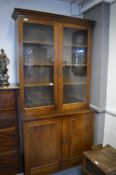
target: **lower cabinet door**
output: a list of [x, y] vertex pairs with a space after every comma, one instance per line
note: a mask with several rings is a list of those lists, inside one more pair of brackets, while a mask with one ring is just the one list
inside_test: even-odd
[[93, 134], [94, 118], [93, 113], [89, 112], [91, 113], [78, 114], [69, 116], [64, 116], [63, 123], [63, 150], [64, 168], [69, 167], [80, 164], [82, 160], [83, 154], [84, 151], [89, 150], [90, 150], [93, 142]]
[[14, 175], [18, 174], [18, 168], [19, 170], [18, 163], [18, 155], [17, 157], [18, 153], [17, 150], [12, 150], [14, 151], [11, 151], [0, 153], [0, 175]]
[[62, 158], [62, 119], [60, 118], [56, 119], [45, 119], [36, 121], [32, 121], [24, 123], [24, 142], [25, 162], [25, 174], [28, 175], [36, 175], [51, 174], [54, 172], [58, 171], [59, 167], [60, 169], [60, 165]]

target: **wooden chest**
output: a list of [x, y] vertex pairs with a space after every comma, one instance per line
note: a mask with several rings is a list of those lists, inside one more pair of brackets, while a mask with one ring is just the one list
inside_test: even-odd
[[19, 173], [19, 152], [18, 131], [18, 116], [17, 107], [17, 103], [18, 87], [13, 85], [12, 87], [11, 85], [7, 87], [0, 87], [0, 175], [17, 175], [15, 174]]
[[111, 147], [112, 146], [107, 146], [100, 148], [92, 150], [93, 151], [85, 152], [84, 155], [84, 160], [83, 169], [85, 174], [88, 175], [116, 175], [116, 149]]

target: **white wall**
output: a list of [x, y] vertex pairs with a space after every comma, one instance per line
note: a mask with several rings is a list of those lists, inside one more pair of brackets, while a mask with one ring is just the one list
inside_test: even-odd
[[113, 115], [106, 114], [105, 118], [105, 122], [104, 137], [104, 145], [109, 144], [113, 146], [114, 147], [116, 147], [116, 117], [112, 116]]
[[12, 18], [11, 20], [11, 15], [15, 7], [20, 8], [30, 9], [35, 10], [48, 12], [53, 13], [61, 14], [71, 16], [72, 12], [71, 6], [68, 3], [56, 0], [0, 0], [0, 50], [2, 47], [5, 51], [10, 60], [10, 64], [8, 67], [9, 71], [8, 73], [10, 77], [9, 81], [10, 83], [14, 83], [16, 82], [15, 71], [16, 67], [15, 69], [15, 24], [13, 20]]
[[109, 40], [109, 24], [110, 8], [109, 4], [103, 2], [99, 4], [90, 9], [84, 13], [84, 18], [85, 18], [96, 21], [92, 31], [92, 60], [91, 87], [91, 95], [90, 106], [97, 112], [95, 116], [95, 138], [94, 143], [97, 144], [101, 144], [103, 143], [104, 133], [105, 113], [106, 104], [107, 84], [107, 75], [108, 69], [107, 71], [108, 65], [108, 50], [109, 44], [108, 46]]
[[108, 79], [107, 96], [107, 108], [111, 110], [114, 110], [116, 113], [116, 2], [111, 5], [110, 16], [110, 26], [109, 43], [109, 56], [108, 73]]
[[105, 117], [105, 121], [104, 138], [104, 144], [111, 144], [111, 145], [116, 147], [116, 2], [111, 5], [110, 14], [110, 26], [109, 43], [109, 56], [108, 73], [108, 78], [107, 95], [107, 105], [106, 109], [108, 112]]

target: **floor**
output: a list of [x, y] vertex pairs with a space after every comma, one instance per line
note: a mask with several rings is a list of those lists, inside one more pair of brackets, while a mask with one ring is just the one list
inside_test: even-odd
[[[53, 174], [51, 175], [83, 175], [81, 167], [77, 166], [79, 167], [75, 167], [64, 171]], [[22, 173], [20, 174], [16, 174], [19, 175], [25, 175]]]
[[51, 175], [82, 175], [82, 171], [81, 167], [77, 167], [73, 168], [60, 172], [53, 174]]

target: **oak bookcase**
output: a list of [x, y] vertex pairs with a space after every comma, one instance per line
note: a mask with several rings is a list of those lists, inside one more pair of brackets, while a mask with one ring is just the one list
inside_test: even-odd
[[94, 113], [89, 109], [90, 91], [91, 59], [91, 39], [93, 22], [87, 20], [75, 18], [59, 15], [41, 12], [16, 8], [13, 12], [12, 16], [16, 23], [16, 44], [17, 66], [17, 82], [20, 87], [20, 113], [22, 118], [23, 128], [24, 145], [25, 171], [26, 175], [50, 174], [65, 168], [80, 164], [82, 160], [83, 152], [86, 150], [90, 150], [93, 142], [94, 118]]

